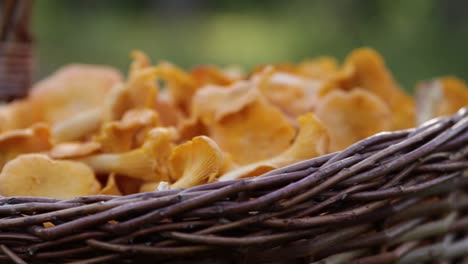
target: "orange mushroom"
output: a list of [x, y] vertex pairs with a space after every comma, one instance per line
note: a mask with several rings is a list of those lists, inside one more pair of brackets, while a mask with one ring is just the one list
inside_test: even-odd
[[151, 67], [151, 61], [147, 55], [143, 52], [139, 50], [132, 50], [129, 56], [133, 59], [132, 60], [130, 67], [129, 75], [132, 75], [139, 71], [139, 70]]
[[375, 50], [368, 48], [361, 48], [355, 50], [346, 58], [344, 66], [344, 77], [339, 81], [338, 86], [345, 89], [361, 88], [370, 91], [382, 99], [384, 103], [388, 105], [392, 112], [392, 125], [391, 129], [395, 130], [409, 128], [415, 126], [415, 105], [413, 99], [403, 91], [398, 83], [394, 79], [391, 73], [386, 67], [384, 60]]
[[452, 76], [446, 76], [448, 77], [443, 77], [429, 81], [419, 83], [416, 88], [417, 111], [418, 123], [422, 123], [436, 116], [443, 116], [453, 114], [459, 110], [460, 108], [468, 106], [468, 89], [465, 82], [462, 80]]
[[296, 70], [299, 75], [307, 77], [311, 79], [318, 80], [326, 80], [331, 78], [337, 74], [339, 70], [339, 63], [335, 58], [324, 56], [325, 57], [320, 57], [313, 59], [305, 60], [298, 64]]
[[86, 142], [71, 142], [63, 143], [56, 145], [48, 152], [48, 156], [54, 159], [70, 159], [82, 157], [87, 156], [93, 154], [97, 152], [101, 149], [101, 145], [97, 142], [93, 141]]
[[158, 128], [153, 129], [148, 132], [146, 140], [140, 148], [121, 153], [111, 153], [97, 154], [82, 158], [76, 159], [91, 167], [96, 173], [103, 174], [108, 174], [112, 173], [137, 179], [147, 181], [159, 181], [168, 179], [169, 175], [167, 162], [173, 147], [173, 141], [176, 136], [176, 131], [171, 128]]
[[323, 82], [318, 80], [307, 79], [298, 75], [285, 72], [275, 71], [270, 72], [265, 72], [258, 84], [259, 89], [268, 101], [280, 109], [294, 121], [299, 116], [311, 111], [313, 111], [317, 103], [317, 94]]
[[208, 129], [202, 121], [198, 118], [187, 118], [181, 120], [177, 127], [178, 133], [178, 135], [177, 142], [182, 143], [193, 138], [197, 136], [205, 135], [209, 135]]
[[149, 59], [142, 52], [133, 52], [132, 54], [133, 60], [128, 78], [125, 84], [121, 84], [114, 87], [104, 103], [103, 112], [103, 121], [105, 122], [117, 120], [121, 119], [125, 112], [131, 109], [154, 109], [158, 95], [158, 88], [156, 83], [157, 69], [149, 65]]
[[125, 113], [121, 120], [104, 123], [99, 134], [95, 136], [95, 140], [100, 143], [103, 152], [124, 152], [141, 146], [149, 130], [157, 126], [158, 124], [158, 114], [154, 111], [150, 109], [132, 109]]
[[213, 182], [220, 174], [223, 163], [223, 156], [221, 151], [215, 142], [206, 136], [200, 136], [194, 138], [190, 141], [178, 146], [173, 150], [169, 160], [169, 166], [171, 174], [171, 181], [175, 183], [171, 184], [172, 189], [183, 188], [190, 188], [204, 183]]
[[22, 100], [18, 100], [4, 105], [0, 105], [0, 133], [8, 130], [28, 128], [35, 123], [42, 121], [42, 116], [41, 109], [35, 104], [29, 100], [24, 99]]
[[360, 89], [354, 89], [350, 91], [335, 90], [330, 92], [319, 101], [315, 113], [316, 115], [323, 123], [330, 133], [330, 152], [341, 150], [358, 141], [379, 132], [392, 129], [392, 113], [388, 106], [376, 95], [366, 90]]
[[224, 72], [220, 69], [216, 67], [208, 65], [201, 65], [191, 69], [189, 73], [197, 84], [201, 87], [202, 86], [208, 84], [222, 85], [223, 86], [232, 84], [236, 80], [229, 75]]
[[135, 109], [148, 108], [152, 109], [155, 107], [157, 98], [158, 91], [155, 80], [156, 72], [154, 68], [150, 68], [139, 71], [141, 72], [132, 75], [125, 85], [116, 86], [110, 93], [104, 105], [103, 116], [104, 122], [119, 120], [123, 116], [125, 112], [131, 109]]
[[6, 162], [16, 157], [21, 154], [31, 153], [36, 152], [41, 152], [49, 150], [52, 146], [50, 139], [50, 132], [49, 128], [46, 124], [38, 123], [27, 129], [10, 130], [0, 134], [0, 170]]
[[192, 76], [176, 66], [168, 62], [163, 61], [159, 63], [157, 67], [160, 78], [166, 82], [167, 88], [175, 106], [179, 109], [185, 114], [187, 114], [189, 110], [190, 102], [192, 98], [198, 87], [197, 83]]
[[452, 114], [458, 111], [460, 108], [468, 106], [468, 89], [466, 83], [462, 80], [455, 77], [444, 77], [440, 79], [442, 84], [443, 94], [443, 98], [444, 98], [440, 104], [437, 114], [439, 116]]
[[270, 158], [280, 153], [286, 149], [294, 138], [295, 130], [284, 115], [275, 107], [268, 103], [258, 90], [254, 86], [247, 82], [241, 82], [228, 89], [220, 87], [206, 87], [200, 90], [195, 96], [193, 102], [193, 112], [194, 116], [200, 118], [206, 127], [208, 127], [209, 136], [225, 151], [231, 154], [235, 162], [241, 165]]
[[83, 65], [68, 65], [59, 70], [51, 76], [35, 85], [32, 89], [29, 98], [35, 104], [37, 104], [37, 108], [42, 110], [42, 120], [53, 124], [57, 122], [69, 119], [78, 113], [101, 106], [106, 96], [115, 84], [121, 82], [121, 75], [113, 68], [101, 66]]
[[251, 82], [238, 82], [227, 89], [217, 86], [209, 85], [199, 90], [195, 95], [192, 101], [191, 117], [201, 119], [203, 123], [209, 126], [220, 120], [225, 116], [230, 114], [239, 112], [248, 105], [255, 101], [260, 95], [257, 89], [252, 88]]
[[55, 143], [61, 143], [63, 142], [80, 140], [84, 138], [94, 132], [98, 130], [101, 123], [101, 111], [99, 108], [89, 109], [90, 110], [83, 111], [72, 116], [68, 119], [60, 121], [54, 124], [52, 128], [52, 137]]
[[261, 175], [262, 174], [274, 169], [282, 167], [308, 159], [323, 155], [328, 152], [329, 144], [329, 132], [325, 127], [311, 112], [300, 117], [298, 121], [300, 125], [299, 132], [292, 145], [282, 153], [270, 159], [248, 164], [226, 173], [219, 178], [220, 181], [230, 180]]
[[154, 109], [157, 112], [162, 126], [177, 126], [180, 122], [182, 120], [183, 116], [182, 112], [176, 106], [172, 101], [172, 100], [166, 89], [161, 91], [160, 90]]
[[45, 155], [37, 154], [24, 154], [8, 162], [4, 168], [0, 175], [0, 195], [7, 196], [37, 196], [63, 199], [96, 194], [100, 191], [100, 185], [91, 169], [84, 164], [78, 162], [61, 160], [60, 161], [52, 160]]
[[245, 71], [242, 66], [236, 65], [228, 65], [222, 69], [223, 74], [232, 80], [245, 80], [247, 76], [246, 72]]

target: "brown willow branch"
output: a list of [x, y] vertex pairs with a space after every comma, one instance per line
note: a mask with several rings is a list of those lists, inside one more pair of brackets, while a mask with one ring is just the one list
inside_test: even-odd
[[331, 247], [321, 252], [318, 257], [345, 252], [350, 250], [363, 249], [377, 247], [392, 241], [396, 238], [413, 229], [424, 221], [424, 218], [416, 218], [399, 224], [390, 228], [388, 228], [378, 232], [368, 234], [364, 234], [360, 236], [339, 244], [333, 247]]
[[[438, 124], [416, 135], [397, 144], [391, 146], [384, 150], [377, 152], [370, 157], [348, 168], [344, 169], [337, 174], [318, 185], [288, 201], [289, 206], [307, 199], [337, 183], [346, 179], [367, 168], [371, 168], [382, 159], [385, 157], [390, 156], [407, 147], [423, 140], [430, 136], [442, 131], [450, 125], [450, 122], [438, 123]], [[468, 118], [457, 123], [452, 127], [443, 132], [427, 143], [416, 149], [385, 164], [382, 164], [375, 168], [367, 171], [361, 176], [356, 176], [352, 178], [358, 181], [367, 180], [370, 178], [374, 178], [393, 171], [400, 168], [429, 153], [443, 143], [468, 127]], [[462, 125], [456, 126], [461, 123]]]
[[415, 248], [419, 245], [419, 242], [411, 241], [413, 242], [408, 242], [403, 244], [393, 251], [380, 253], [375, 255], [364, 257], [357, 259], [353, 262], [351, 263], [362, 264], [383, 264], [387, 263], [389, 264], [394, 263], [404, 255], [406, 254]]
[[430, 222], [426, 224], [420, 226], [408, 232], [392, 242], [391, 244], [399, 243], [413, 240], [417, 240], [436, 235], [446, 233], [454, 222], [456, 218], [457, 212], [452, 212], [444, 218], [438, 221]]
[[13, 263], [18, 264], [28, 264], [23, 260], [17, 255], [13, 252], [6, 246], [2, 244], [0, 246], [0, 250], [6, 255], [8, 256]]
[[468, 252], [468, 238], [465, 238], [452, 244], [447, 246], [443, 242], [435, 244], [428, 246], [422, 247], [411, 252], [402, 257], [397, 263], [401, 264], [418, 263], [437, 260], [451, 259], [462, 256], [466, 255]]
[[92, 239], [87, 240], [87, 244], [92, 247], [98, 249], [114, 252], [129, 254], [133, 254], [138, 253], [156, 255], [162, 255], [169, 256], [167, 255], [179, 256], [183, 256], [202, 252], [212, 250], [212, 247], [206, 246], [189, 246], [172, 248], [170, 247], [156, 247], [140, 245], [122, 245], [109, 243]]

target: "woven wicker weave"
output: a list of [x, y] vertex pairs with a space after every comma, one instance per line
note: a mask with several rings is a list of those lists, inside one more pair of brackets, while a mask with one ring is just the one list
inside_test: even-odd
[[[185, 190], [174, 190], [130, 195], [122, 197], [108, 196], [94, 196], [65, 200], [34, 197], [0, 197], [0, 263], [154, 263], [343, 263], [463, 263], [468, 263], [468, 109], [463, 109], [453, 116], [430, 121], [415, 129], [379, 134], [359, 142], [345, 150], [276, 170], [255, 178], [209, 184]], [[31, 0], [4, 0], [0, 45], [0, 101], [24, 96], [31, 82], [33, 58], [31, 39], [27, 27], [31, 5]]]
[[[83, 263], [135, 262], [194, 263], [308, 263], [321, 260], [325, 263], [348, 263], [352, 260], [362, 263], [417, 263], [427, 260], [448, 260], [461, 263], [468, 254], [468, 214], [468, 194], [465, 190], [468, 185], [468, 109], [462, 109], [454, 116], [432, 120], [416, 129], [378, 134], [355, 144], [345, 150], [276, 170], [255, 178], [208, 184], [185, 190], [172, 190], [116, 197], [112, 196], [94, 196], [65, 200], [31, 197], [6, 197], [0, 199], [0, 247], [3, 252], [0, 259], [17, 262], [60, 263], [70, 262]], [[42, 225], [49, 221], [47, 229]]]

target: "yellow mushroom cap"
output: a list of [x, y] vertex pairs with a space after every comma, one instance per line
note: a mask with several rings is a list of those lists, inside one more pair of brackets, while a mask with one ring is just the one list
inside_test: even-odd
[[101, 106], [106, 96], [113, 86], [121, 81], [121, 76], [118, 71], [110, 67], [77, 64], [65, 66], [46, 79], [38, 83], [32, 88], [29, 100], [32, 100], [43, 112], [43, 120], [47, 122], [54, 123], [67, 119], [82, 111], [95, 108]]
[[34, 104], [31, 100], [23, 99], [24, 100], [19, 100], [0, 106], [0, 133], [8, 130], [28, 128], [35, 123], [42, 121], [42, 111], [40, 107], [36, 104]]
[[403, 91], [398, 83], [396, 82], [391, 73], [386, 67], [384, 60], [381, 55], [374, 50], [369, 48], [361, 48], [352, 51], [346, 59], [344, 68], [349, 69], [349, 77], [346, 81], [351, 88], [357, 87], [365, 89], [375, 94], [383, 100], [389, 106], [392, 111], [392, 129], [403, 129], [415, 126], [415, 107], [413, 99]]
[[239, 82], [228, 88], [210, 85], [199, 90], [195, 95], [192, 102], [192, 118], [199, 118], [209, 127], [227, 115], [239, 112], [248, 105], [255, 101], [259, 97], [259, 93], [255, 88], [254, 90], [249, 82]]
[[50, 130], [48, 125], [42, 123], [38, 123], [27, 129], [20, 129], [10, 130], [0, 134], [0, 170], [7, 161], [12, 159], [21, 154], [46, 151], [50, 149], [52, 146], [50, 139]]
[[392, 126], [392, 113], [388, 106], [376, 95], [368, 91], [361, 89], [354, 89], [348, 92], [340, 90], [333, 90], [321, 99], [318, 103], [315, 113], [328, 130], [330, 134], [330, 152], [341, 150], [356, 142], [379, 132], [391, 130]]
[[189, 109], [190, 102], [194, 94], [199, 87], [196, 82], [191, 75], [174, 65], [165, 61], [161, 61], [157, 66], [159, 78], [165, 81], [167, 85], [167, 88], [176, 107], [180, 109], [183, 113], [187, 113]]
[[156, 78], [157, 72], [156, 68], [151, 66], [151, 62], [146, 54], [135, 49], [131, 54], [133, 60], [131, 64], [129, 73], [126, 82], [115, 85], [106, 98], [103, 105], [102, 114], [103, 122], [107, 122], [121, 119], [124, 114], [131, 109], [154, 108], [155, 106], [159, 91], [156, 82]]
[[264, 78], [258, 84], [259, 89], [268, 101], [279, 108], [287, 115], [294, 120], [299, 116], [311, 111], [313, 111], [317, 103], [317, 98], [319, 89], [322, 85], [322, 81], [318, 80], [307, 79], [301, 76], [285, 72], [278, 71], [265, 74]]
[[154, 109], [157, 112], [162, 126], [177, 126], [182, 118], [183, 116], [182, 111], [175, 106], [172, 99], [166, 89], [161, 91], [160, 90]]
[[182, 119], [180, 122], [177, 127], [178, 133], [178, 137], [176, 141], [179, 143], [182, 143], [193, 138], [197, 136], [206, 135], [210, 134], [207, 127], [199, 118], [193, 117], [194, 118], [190, 118]]
[[139, 69], [131, 72], [125, 84], [120, 84], [113, 87], [106, 99], [103, 106], [103, 121], [107, 122], [121, 119], [124, 114], [129, 110], [146, 108], [153, 109], [155, 108], [159, 91], [156, 82], [157, 69], [153, 67], [146, 67], [148, 68]]
[[297, 64], [297, 70], [298, 74], [314, 79], [319, 80], [325, 80], [331, 78], [338, 73], [339, 69], [339, 63], [335, 58], [331, 57], [324, 56], [313, 59], [303, 60], [298, 66]]
[[236, 79], [231, 77], [220, 69], [214, 66], [208, 65], [200, 65], [195, 67], [190, 70], [190, 75], [194, 80], [200, 87], [207, 84], [224, 85], [229, 85], [233, 83]]
[[200, 136], [192, 139], [192, 140], [178, 146], [173, 150], [169, 160], [171, 179], [175, 183], [171, 185], [171, 188], [189, 188], [201, 184], [214, 181], [221, 171], [223, 164], [223, 154], [215, 142], [206, 136]]
[[148, 109], [131, 109], [125, 113], [121, 120], [108, 122], [102, 126], [99, 134], [93, 138], [102, 145], [102, 151], [107, 153], [112, 152], [123, 152], [140, 147], [145, 139], [147, 132], [158, 125], [158, 114], [154, 110]]
[[235, 162], [241, 165], [273, 157], [286, 149], [294, 138], [295, 130], [281, 111], [274, 106], [268, 103], [255, 86], [249, 83], [241, 82], [230, 88], [212, 86], [203, 88], [195, 95], [193, 102], [193, 112], [194, 116], [200, 118], [205, 126], [208, 128], [208, 134], [223, 150], [231, 154]]
[[299, 131], [292, 145], [285, 151], [273, 159], [272, 159], [277, 166], [278, 167], [282, 167], [296, 162], [327, 154], [329, 151], [329, 131], [321, 121], [312, 113], [308, 113], [298, 117]]
[[140, 70], [151, 66], [151, 62], [149, 58], [145, 53], [140, 50], [132, 50], [130, 54], [131, 59], [132, 57], [132, 62], [130, 66], [130, 75]]
[[101, 123], [101, 108], [94, 108], [83, 111], [72, 116], [68, 119], [60, 121], [54, 124], [52, 128], [52, 136], [55, 143], [60, 143], [69, 141], [80, 140], [84, 138], [94, 132], [98, 130]]
[[455, 77], [448, 76], [439, 79], [441, 83], [443, 91], [443, 100], [441, 101], [437, 111], [438, 116], [448, 115], [456, 113], [460, 108], [468, 106], [468, 89], [464, 81]]
[[222, 149], [232, 154], [233, 160], [240, 165], [258, 161], [263, 159], [270, 158], [280, 153], [286, 149], [294, 138], [295, 130], [284, 115], [277, 109], [262, 100], [257, 100], [255, 103], [251, 104], [241, 111], [227, 116], [215, 124], [211, 130], [210, 137], [217, 142]]
[[26, 154], [8, 162], [0, 175], [0, 194], [4, 196], [36, 196], [56, 198], [69, 198], [81, 196], [97, 194], [100, 189], [100, 185], [91, 169], [87, 166], [81, 163], [72, 161], [59, 161], [53, 160], [44, 155], [38, 154]]
[[468, 89], [465, 82], [462, 80], [452, 76], [447, 76], [428, 81], [424, 81], [417, 84], [415, 91], [415, 95], [417, 104], [417, 121], [419, 125], [435, 117], [453, 114], [463, 107], [468, 106]]
[[220, 181], [224, 181], [260, 175], [274, 169], [289, 165], [308, 159], [320, 156], [325, 154], [328, 152], [329, 144], [329, 135], [328, 131], [322, 123], [311, 112], [298, 118], [298, 121], [300, 126], [299, 131], [292, 145], [287, 150], [273, 158], [249, 164], [236, 168], [231, 171], [226, 173], [219, 178]]
[[82, 157], [90, 155], [100, 150], [102, 146], [98, 142], [92, 141], [87, 142], [72, 142], [62, 143], [54, 146], [48, 153], [49, 157], [56, 159], [69, 159]]
[[133, 108], [154, 108], [158, 94], [158, 88], [156, 83], [157, 69], [154, 67], [150, 67], [148, 68], [142, 69], [133, 73], [127, 82], [127, 87], [129, 98], [131, 102]]

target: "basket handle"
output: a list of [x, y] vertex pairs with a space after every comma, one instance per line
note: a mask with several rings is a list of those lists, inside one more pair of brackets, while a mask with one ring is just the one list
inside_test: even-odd
[[33, 39], [30, 27], [30, 22], [33, 6], [33, 0], [4, 0], [0, 2], [0, 8], [2, 15], [0, 27], [0, 101], [8, 101], [19, 98], [24, 97], [27, 93], [32, 81], [33, 69]]
[[2, 16], [3, 17], [1, 27], [0, 41], [4, 42], [10, 40], [17, 42], [32, 42], [32, 35], [29, 27], [32, 9], [32, 0], [4, 0]]

